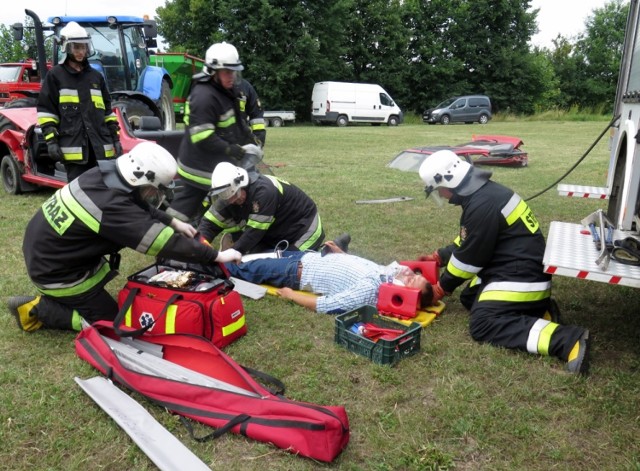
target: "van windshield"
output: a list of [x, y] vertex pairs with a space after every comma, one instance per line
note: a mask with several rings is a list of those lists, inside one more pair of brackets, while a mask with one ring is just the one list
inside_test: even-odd
[[441, 108], [445, 108], [450, 106], [457, 98], [458, 97], [454, 97], [446, 100], [439, 104], [436, 108], [440, 109]]

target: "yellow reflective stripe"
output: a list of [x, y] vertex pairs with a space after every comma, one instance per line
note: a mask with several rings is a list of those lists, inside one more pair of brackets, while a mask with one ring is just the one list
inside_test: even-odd
[[515, 221], [521, 217], [524, 212], [529, 208], [525, 201], [520, 200], [519, 204], [506, 216], [507, 225], [511, 226]]
[[315, 244], [322, 233], [322, 224], [321, 220], [319, 216], [317, 216], [318, 223], [316, 229], [310, 238], [304, 243], [299, 246], [299, 251], [304, 251], [308, 249]]
[[280, 194], [283, 194], [283, 188], [281, 182], [276, 177], [269, 175], [263, 175], [270, 180], [273, 185], [277, 188]]
[[549, 350], [551, 341], [551, 337], [553, 333], [559, 325], [555, 323], [550, 323], [545, 327], [541, 330], [538, 342], [538, 351], [540, 354], [548, 356], [549, 354]]
[[178, 310], [178, 306], [175, 304], [171, 304], [168, 308], [165, 317], [166, 321], [165, 322], [165, 333], [170, 334], [176, 334], [176, 319]]
[[79, 97], [77, 95], [75, 96], [68, 96], [70, 95], [62, 96], [61, 94], [59, 102], [62, 103], [80, 103]]
[[520, 302], [529, 302], [542, 300], [551, 296], [551, 289], [546, 289], [546, 290], [527, 292], [504, 291], [494, 290], [483, 291], [478, 298], [478, 301], [497, 301]]
[[221, 220], [212, 213], [211, 209], [204, 214], [204, 218], [211, 222], [213, 224], [217, 226], [222, 229], [226, 229], [227, 225]]
[[79, 219], [90, 229], [96, 233], [99, 233], [100, 227], [100, 222], [80, 204], [76, 200], [71, 193], [69, 184], [67, 185], [60, 190], [60, 196], [62, 201], [75, 215]]
[[453, 244], [459, 247], [460, 246], [462, 241], [461, 240], [460, 236], [458, 236], [454, 239], [453, 243], [455, 243]]
[[186, 171], [179, 167], [178, 170], [178, 174], [184, 178], [208, 187], [212, 186], [211, 185], [211, 177], [207, 178], [198, 176], [190, 173]]
[[272, 222], [265, 223], [261, 223], [257, 221], [253, 220], [249, 219], [251, 220], [248, 220], [246, 225], [255, 229], [259, 230], [263, 230], [265, 231], [269, 229], [272, 224]]
[[105, 109], [104, 99], [103, 98], [101, 90], [90, 90], [91, 95], [91, 99], [95, 107], [99, 109]]
[[218, 126], [222, 128], [227, 128], [235, 124], [236, 123], [236, 119], [235, 115], [228, 118], [229, 119], [222, 120], [218, 122]]
[[447, 265], [447, 271], [454, 276], [460, 278], [466, 279], [470, 279], [474, 277], [475, 273], [470, 272], [459, 269], [450, 261]]
[[238, 320], [228, 325], [227, 325], [222, 328], [222, 333], [223, 337], [225, 337], [232, 334], [237, 331], [245, 325], [245, 316], [241, 316]]
[[124, 322], [126, 326], [131, 327], [132, 325], [132, 306], [130, 306], [127, 310], [125, 314]]
[[527, 340], [527, 351], [534, 354], [538, 353], [544, 355], [548, 355], [552, 335], [559, 325], [559, 324], [542, 319], [537, 319], [533, 325], [531, 326]]
[[51, 196], [42, 206], [42, 210], [45, 217], [50, 226], [60, 235], [63, 235], [71, 225], [75, 219], [75, 217], [71, 211], [66, 207], [60, 196], [60, 190], [59, 190]]
[[261, 123], [252, 125], [251, 126], [252, 131], [264, 130], [266, 128], [264, 123]]
[[206, 130], [191, 135], [190, 137], [193, 144], [194, 143], [195, 144], [209, 137], [214, 134], [214, 130]]
[[147, 255], [156, 256], [165, 245], [172, 236], [174, 234], [174, 230], [170, 227], [167, 226], [160, 232], [152, 244], [146, 252]]
[[507, 281], [499, 281], [497, 282], [491, 282], [484, 286], [483, 290], [478, 299], [480, 301], [494, 300], [501, 301], [524, 302], [536, 301], [550, 297], [551, 291], [551, 281], [531, 282]]
[[100, 283], [110, 272], [110, 268], [108, 264], [103, 261], [103, 264], [99, 270], [94, 275], [80, 283], [72, 287], [48, 289], [38, 287], [38, 290], [42, 293], [54, 297], [63, 297], [79, 295], [88, 291]]

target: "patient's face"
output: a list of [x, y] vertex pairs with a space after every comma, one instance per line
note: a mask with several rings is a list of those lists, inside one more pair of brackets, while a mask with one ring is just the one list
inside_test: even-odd
[[418, 289], [422, 292], [426, 292], [426, 291], [430, 284], [425, 277], [412, 271], [409, 267], [403, 270], [395, 277], [400, 281], [407, 287]]

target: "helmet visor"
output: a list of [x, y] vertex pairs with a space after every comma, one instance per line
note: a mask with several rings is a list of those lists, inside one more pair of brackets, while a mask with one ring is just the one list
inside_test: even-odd
[[92, 46], [92, 42], [90, 38], [81, 38], [75, 39], [75, 38], [69, 40], [66, 44], [65, 50], [64, 52], [68, 54], [73, 54], [78, 51], [84, 50], [85, 57], [93, 56], [95, 52]]
[[239, 189], [237, 186], [229, 184], [218, 187], [212, 188], [209, 192], [209, 196], [214, 200], [221, 200], [225, 201], [230, 199], [236, 194]]
[[437, 188], [432, 185], [427, 185], [425, 188], [425, 194], [427, 198], [430, 197], [434, 200], [439, 207], [442, 207], [444, 204], [444, 199], [440, 194]]

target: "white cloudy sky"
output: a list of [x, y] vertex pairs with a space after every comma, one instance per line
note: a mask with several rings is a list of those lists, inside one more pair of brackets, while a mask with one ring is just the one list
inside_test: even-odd
[[[0, 9], [0, 23], [8, 24], [25, 21], [24, 9], [28, 8], [33, 11], [44, 21], [48, 17], [66, 14], [71, 15], [108, 15], [112, 14], [141, 16], [148, 15], [153, 18], [157, 7], [165, 5], [165, 0], [27, 0], [23, 2], [14, 0], [3, 0]], [[551, 47], [551, 41], [560, 33], [567, 37], [574, 36], [583, 30], [585, 20], [592, 12], [594, 8], [600, 8], [606, 4], [608, 0], [532, 0], [532, 7], [540, 9], [538, 16], [538, 25], [540, 32], [531, 39], [534, 45]]]

